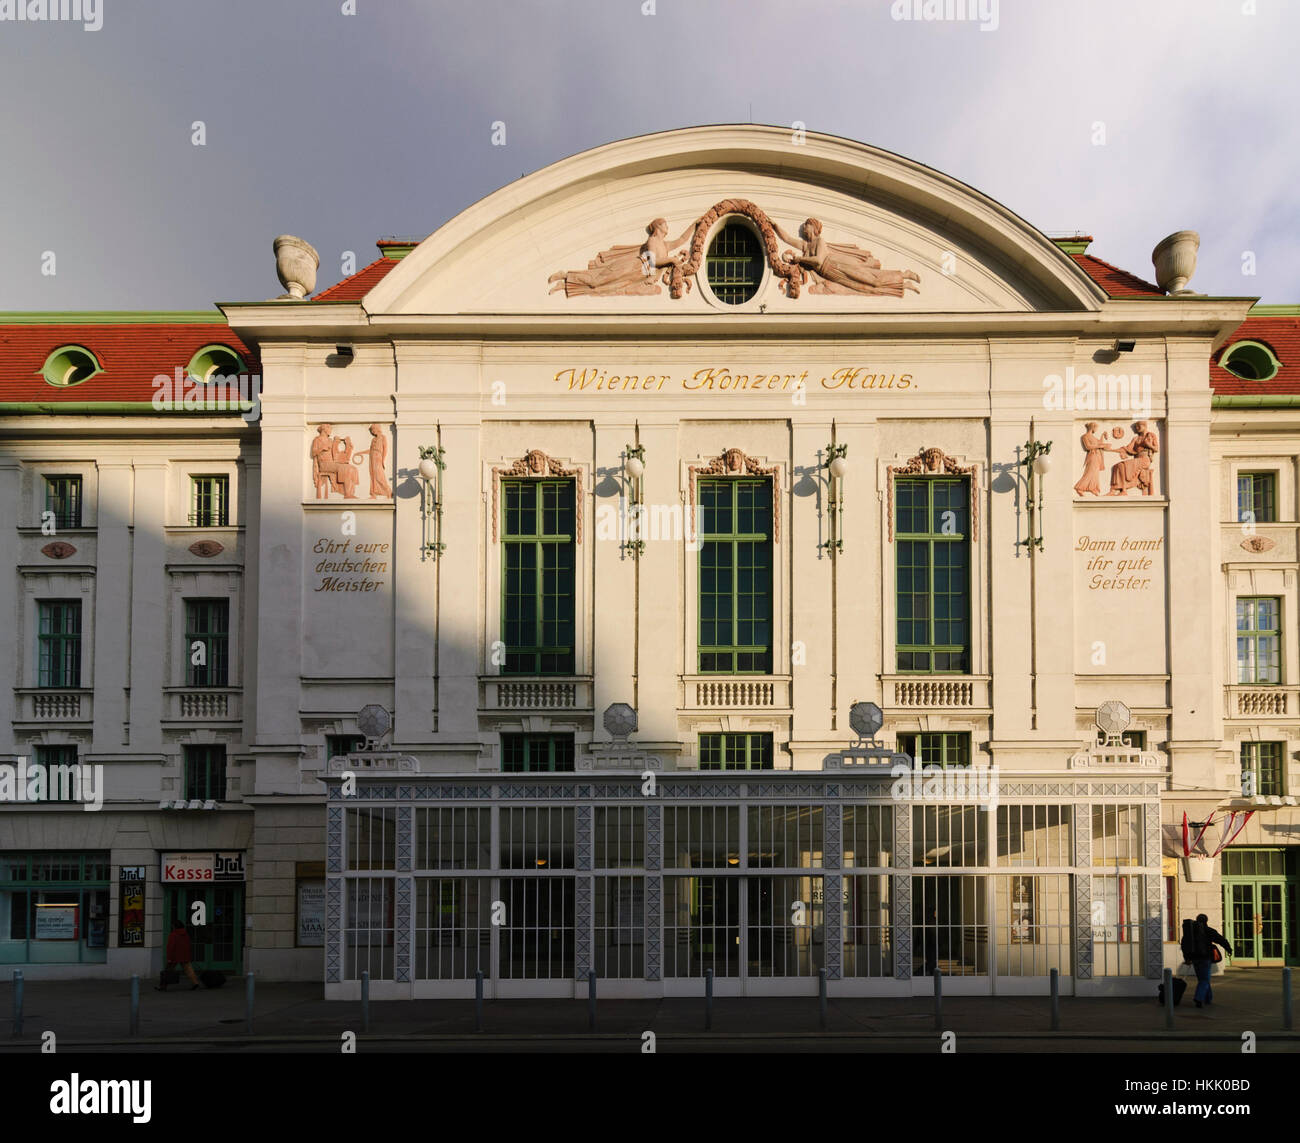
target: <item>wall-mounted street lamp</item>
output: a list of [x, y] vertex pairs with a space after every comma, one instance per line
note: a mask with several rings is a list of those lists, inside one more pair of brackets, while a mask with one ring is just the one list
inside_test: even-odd
[[421, 506], [423, 531], [421, 553], [422, 560], [431, 557], [436, 560], [447, 548], [441, 539], [443, 502], [442, 475], [445, 468], [443, 447], [438, 446], [419, 446], [420, 461], [418, 471], [423, 484]]
[[635, 521], [634, 529], [635, 539], [625, 539], [621, 545], [622, 550], [629, 553], [635, 558], [644, 552], [646, 545], [644, 539], [640, 535], [640, 530], [643, 519], [643, 479], [645, 468], [645, 446], [627, 444], [623, 452], [625, 483], [627, 494], [627, 503], [632, 511], [624, 518]]
[[1035, 535], [1036, 518], [1040, 529], [1043, 507], [1041, 486], [1037, 490], [1037, 501], [1035, 502], [1036, 476], [1043, 476], [1050, 470], [1050, 460], [1049, 455], [1052, 442], [1042, 442], [1031, 438], [1025, 445], [1025, 456], [1016, 463], [1027, 468], [1028, 538], [1017, 542], [1032, 551], [1035, 546], [1039, 551], [1043, 551], [1043, 538], [1041, 534]]
[[842, 525], [843, 497], [843, 481], [848, 467], [846, 458], [847, 444], [832, 444], [826, 447], [826, 459], [821, 466], [826, 469], [826, 478], [828, 489], [828, 509], [830, 538], [818, 546], [830, 552], [843, 552]]

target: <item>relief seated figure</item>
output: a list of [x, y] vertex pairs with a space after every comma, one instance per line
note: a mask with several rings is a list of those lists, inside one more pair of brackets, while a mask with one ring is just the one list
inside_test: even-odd
[[345, 499], [355, 499], [359, 472], [351, 463], [353, 446], [350, 438], [336, 439], [331, 437], [331, 424], [321, 424], [311, 446], [314, 481], [317, 499], [327, 499], [332, 489], [340, 491]]

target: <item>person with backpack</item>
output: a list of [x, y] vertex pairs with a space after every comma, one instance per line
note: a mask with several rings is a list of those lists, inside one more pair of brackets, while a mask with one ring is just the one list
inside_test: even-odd
[[1213, 964], [1223, 958], [1215, 946], [1220, 946], [1233, 956], [1232, 947], [1219, 932], [1209, 927], [1207, 914], [1197, 914], [1195, 921], [1184, 920], [1182, 938], [1180, 945], [1185, 960], [1193, 966], [1198, 983], [1194, 998], [1197, 1009], [1212, 1003], [1211, 977]]

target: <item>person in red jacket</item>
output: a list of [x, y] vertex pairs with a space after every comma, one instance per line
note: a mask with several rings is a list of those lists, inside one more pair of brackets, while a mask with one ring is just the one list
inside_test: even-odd
[[[191, 940], [183, 922], [177, 919], [168, 938], [165, 953], [165, 970], [174, 965], [181, 966], [192, 986], [192, 990], [201, 987], [193, 967]], [[160, 983], [160, 990], [166, 990], [167, 984], [165, 974]]]

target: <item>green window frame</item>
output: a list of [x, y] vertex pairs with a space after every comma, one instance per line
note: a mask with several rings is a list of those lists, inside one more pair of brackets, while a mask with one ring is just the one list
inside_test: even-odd
[[45, 511], [53, 514], [55, 528], [59, 530], [73, 529], [82, 527], [82, 476], [72, 474], [53, 474], [45, 476]]
[[971, 759], [971, 736], [969, 732], [922, 732], [898, 735], [898, 749], [912, 758], [916, 767], [969, 768]]
[[74, 689], [81, 687], [81, 637], [82, 605], [80, 600], [47, 600], [38, 602], [38, 687], [54, 689]]
[[1276, 522], [1276, 494], [1277, 472], [1239, 472], [1237, 478], [1238, 520], [1262, 523]]
[[896, 660], [898, 673], [969, 674], [971, 661], [969, 501], [969, 481], [963, 478], [904, 478], [895, 480], [895, 544]]
[[724, 478], [700, 480], [698, 494], [700, 515], [698, 569], [698, 669], [701, 674], [771, 674], [773, 665], [773, 590], [772, 485], [767, 478]]
[[225, 744], [184, 745], [185, 796], [187, 800], [208, 800], [223, 801], [227, 800], [227, 762]]
[[223, 527], [229, 525], [229, 476], [224, 474], [191, 475], [191, 507], [188, 520], [190, 525], [202, 527]]
[[700, 733], [699, 738], [699, 770], [727, 770], [774, 769], [774, 744], [772, 733], [743, 732], [739, 733]]
[[764, 258], [760, 239], [754, 231], [743, 222], [733, 220], [725, 223], [712, 239], [705, 257], [705, 278], [715, 297], [723, 303], [735, 305], [749, 301], [756, 295], [763, 278]]
[[575, 768], [575, 746], [573, 735], [501, 734], [501, 772], [573, 772]]
[[1240, 752], [1241, 779], [1243, 796], [1279, 796], [1283, 794], [1283, 769], [1285, 754], [1285, 743], [1278, 741], [1242, 741]]
[[111, 865], [109, 852], [0, 851], [0, 898], [5, 906], [0, 915], [9, 917], [7, 926], [0, 929], [0, 964], [69, 963], [70, 942], [35, 940], [36, 908], [41, 904], [78, 904], [81, 935], [76, 943], [75, 963], [103, 963], [107, 960], [110, 880]]
[[1259, 685], [1281, 684], [1281, 599], [1277, 597], [1241, 597], [1236, 600], [1236, 631], [1238, 684]]
[[49, 802], [73, 802], [72, 789], [63, 785], [57, 773], [51, 773], [51, 768], [59, 766], [75, 766], [78, 761], [78, 749], [76, 745], [64, 744], [36, 745], [34, 749], [34, 762], [45, 768], [44, 796], [42, 800]]
[[341, 756], [364, 750], [366, 741], [365, 736], [357, 734], [345, 734], [341, 735], [327, 735], [325, 740], [326, 744], [325, 751], [326, 760], [336, 756]]
[[502, 561], [502, 640], [506, 646], [502, 674], [549, 675], [571, 675], [575, 672], [576, 512], [574, 480], [502, 480], [503, 516]]
[[[224, 687], [228, 685], [229, 669], [229, 600], [222, 598], [185, 600], [186, 625], [185, 636], [186, 685], [194, 687]], [[198, 664], [193, 662], [196, 643], [204, 647], [204, 664]]]

